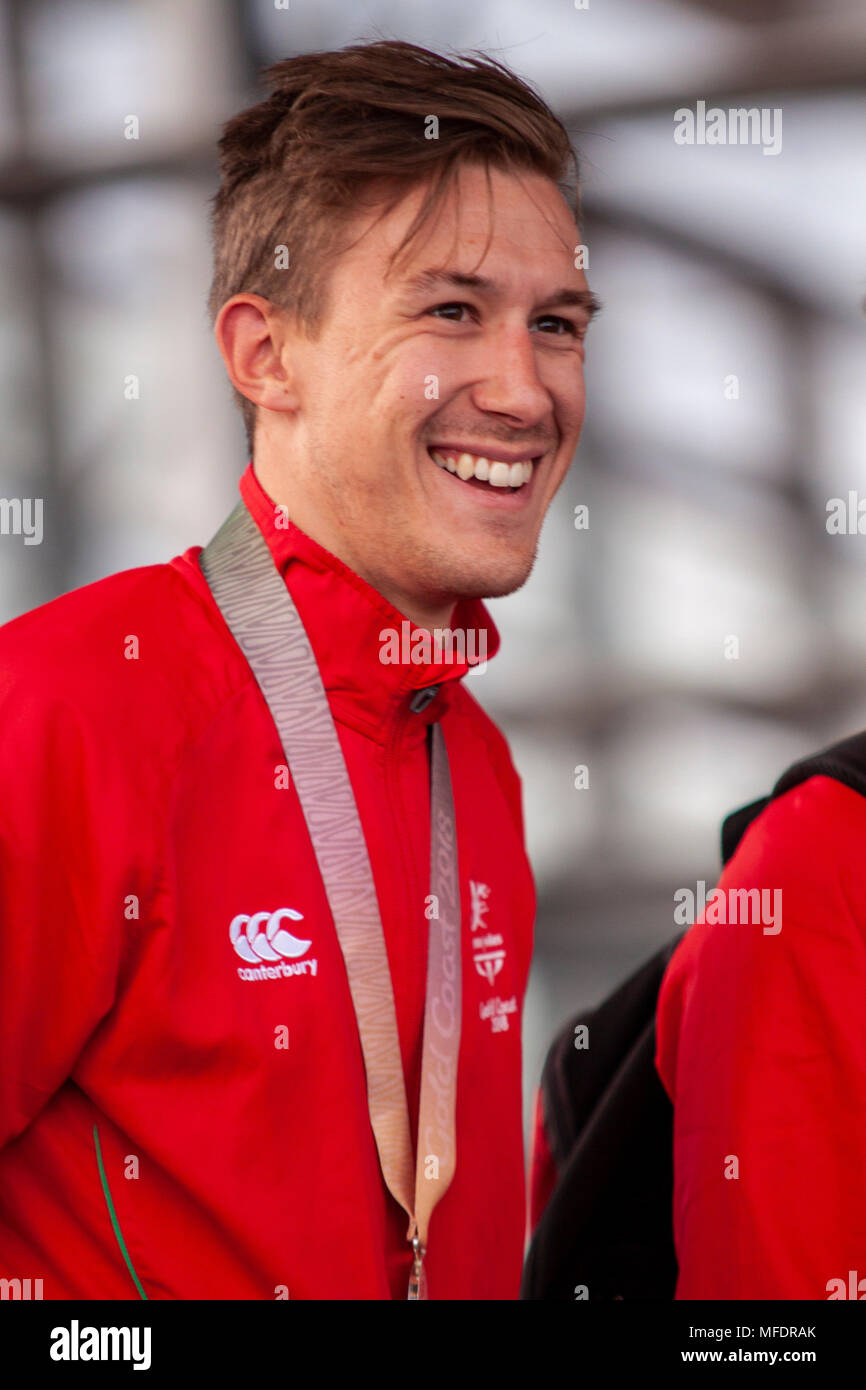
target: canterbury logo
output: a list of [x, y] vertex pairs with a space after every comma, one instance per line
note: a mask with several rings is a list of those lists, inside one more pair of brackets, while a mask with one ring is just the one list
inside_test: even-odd
[[241, 914], [232, 919], [229, 929], [230, 940], [238, 956], [253, 965], [263, 962], [278, 962], [284, 959], [293, 960], [303, 955], [311, 945], [311, 940], [300, 939], [282, 926], [283, 920], [303, 921], [303, 914], [287, 907], [271, 912], [259, 912], [251, 915]]

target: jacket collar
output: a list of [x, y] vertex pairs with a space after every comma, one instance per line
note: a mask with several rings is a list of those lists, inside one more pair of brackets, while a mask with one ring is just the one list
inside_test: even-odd
[[[457, 600], [450, 631], [466, 635], [452, 652], [436, 650], [430, 635], [388, 602], [379, 592], [285, 516], [262, 487], [251, 461], [239, 482], [240, 495], [255, 520], [286, 583], [313, 646], [319, 670], [335, 717], [381, 742], [387, 742], [397, 721], [412, 711], [414, 727], [438, 721], [449, 706], [458, 681], [485, 656], [489, 660], [500, 648], [500, 635], [484, 603], [478, 599]], [[422, 709], [410, 711], [411, 702], [425, 703], [415, 692], [434, 685], [439, 691]]]

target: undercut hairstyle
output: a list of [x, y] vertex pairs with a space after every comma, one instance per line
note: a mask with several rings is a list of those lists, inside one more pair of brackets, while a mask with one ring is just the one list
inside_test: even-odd
[[[578, 218], [578, 161], [565, 127], [529, 85], [498, 62], [483, 54], [444, 56], [402, 41], [378, 41], [285, 59], [266, 69], [262, 76], [273, 89], [268, 98], [236, 115], [225, 125], [219, 142], [220, 185], [211, 205], [213, 276], [208, 305], [212, 323], [228, 298], [240, 292], [256, 293], [291, 313], [309, 336], [314, 338], [326, 313], [329, 274], [355, 216], [365, 207], [381, 206], [383, 216], [413, 188], [429, 181], [425, 196], [392, 261], [407, 249], [442, 204], [462, 164], [515, 173], [536, 173], [553, 181]], [[256, 405], [235, 390], [252, 456]]]

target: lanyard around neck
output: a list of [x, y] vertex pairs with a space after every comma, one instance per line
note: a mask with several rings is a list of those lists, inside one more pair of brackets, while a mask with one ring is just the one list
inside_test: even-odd
[[307, 824], [344, 959], [365, 1065], [369, 1113], [384, 1180], [407, 1214], [414, 1255], [408, 1298], [427, 1298], [424, 1263], [431, 1213], [451, 1182], [456, 1166], [456, 1088], [461, 1019], [461, 920], [455, 818], [446, 742], [439, 723], [432, 726], [431, 799], [431, 880], [426, 912], [430, 922], [417, 1151], [413, 1162], [407, 1102], [391, 977], [375, 885], [364, 835], [330, 707], [312, 647], [294, 603], [259, 528], [242, 501], [198, 557], [201, 569], [227, 624], [250, 665], [274, 721]]

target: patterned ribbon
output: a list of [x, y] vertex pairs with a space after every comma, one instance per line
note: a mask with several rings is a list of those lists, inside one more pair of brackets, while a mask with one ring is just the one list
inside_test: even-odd
[[271, 713], [302, 808], [326, 892], [346, 968], [364, 1059], [370, 1117], [384, 1180], [409, 1217], [408, 1236], [415, 1254], [408, 1298], [427, 1297], [423, 1261], [432, 1211], [452, 1180], [456, 1164], [455, 1109], [461, 1014], [461, 922], [455, 815], [445, 737], [438, 722], [432, 726], [430, 920], [417, 1156], [413, 1164], [407, 1102], [391, 977], [374, 880], [365, 839], [334, 721], [311, 645], [295, 605], [260, 530], [244, 503], [240, 502], [200, 555], [200, 566], [226, 622], [248, 662]]

